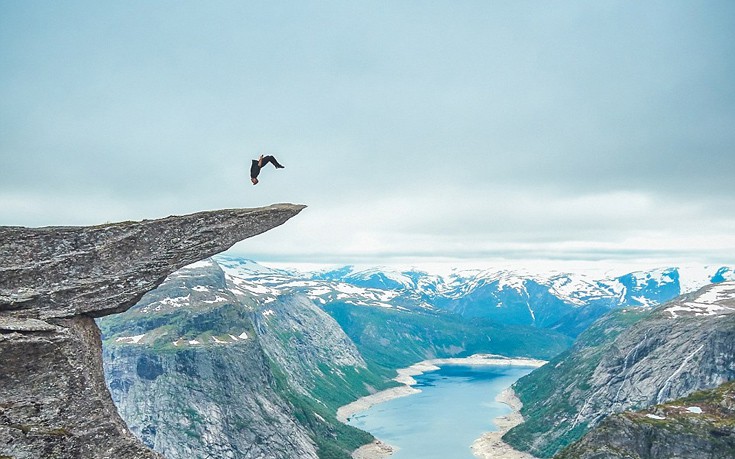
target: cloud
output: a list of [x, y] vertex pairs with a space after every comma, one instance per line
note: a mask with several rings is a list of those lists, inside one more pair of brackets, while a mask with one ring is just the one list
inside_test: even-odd
[[[733, 246], [735, 203], [728, 193], [735, 170], [735, 94], [729, 77], [735, 72], [731, 2], [712, 2], [707, 9], [686, 3], [652, 2], [637, 4], [574, 2], [530, 8], [522, 3], [495, 4], [467, 1], [417, 6], [403, 1], [367, 6], [336, 3], [260, 4], [224, 3], [212, 8], [180, 1], [175, 8], [131, 2], [102, 7], [88, 2], [5, 6], [0, 21], [0, 60], [8, 64], [0, 72], [0, 221], [17, 225], [86, 224], [180, 214], [221, 207], [255, 207], [276, 202], [306, 203], [310, 208], [286, 226], [241, 247], [260, 258], [303, 260], [396, 257], [640, 257], [724, 257]], [[249, 160], [261, 153], [275, 154], [287, 169], [265, 171], [257, 188], [248, 183]]]
[[387, 197], [359, 203], [339, 202], [328, 208], [309, 208], [282, 229], [260, 236], [258, 241], [247, 241], [236, 247], [237, 252], [251, 257], [278, 260], [357, 260], [377, 262], [390, 259], [443, 259], [542, 258], [598, 260], [615, 258], [631, 260], [638, 258], [678, 259], [685, 260], [727, 259], [735, 246], [735, 237], [729, 230], [735, 223], [733, 218], [714, 219], [696, 203], [673, 202], [642, 194], [626, 192], [580, 196], [540, 196], [518, 190], [465, 196], [444, 191], [416, 196]]

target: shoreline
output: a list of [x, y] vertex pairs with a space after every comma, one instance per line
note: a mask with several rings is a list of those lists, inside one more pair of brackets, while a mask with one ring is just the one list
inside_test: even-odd
[[510, 445], [506, 443], [502, 440], [502, 436], [510, 429], [524, 422], [523, 416], [519, 413], [523, 403], [518, 398], [512, 388], [508, 387], [496, 396], [495, 400], [505, 404], [511, 408], [512, 412], [506, 415], [496, 417], [493, 421], [497, 427], [498, 431], [483, 433], [481, 437], [474, 441], [471, 447], [472, 452], [474, 456], [480, 459], [536, 459], [535, 457], [525, 452], [516, 450]]
[[[548, 362], [542, 360], [526, 358], [512, 358], [491, 354], [476, 354], [465, 358], [453, 358], [431, 359], [397, 370], [398, 375], [393, 380], [403, 385], [371, 394], [341, 407], [337, 411], [337, 419], [346, 424], [352, 416], [368, 409], [377, 404], [421, 392], [419, 388], [411, 387], [418, 382], [413, 377], [428, 372], [438, 370], [442, 365], [495, 366], [512, 366], [539, 367]], [[512, 403], [516, 402], [504, 394], [509, 391], [515, 397], [509, 387], [496, 397], [497, 401], [504, 403], [514, 409], [511, 414], [496, 418], [494, 422], [501, 432], [486, 432], [474, 442], [471, 448], [475, 456], [481, 458], [525, 459], [534, 457], [529, 455], [515, 456], [504, 455], [500, 457], [496, 454], [505, 454], [505, 450], [496, 449], [502, 445], [519, 454], [525, 454], [514, 450], [499, 439], [508, 430], [524, 420], [518, 411], [520, 407], [520, 402], [517, 398], [518, 410]], [[352, 454], [353, 459], [385, 459], [399, 449], [377, 439], [372, 443], [367, 444], [355, 450]], [[503, 430], [503, 426], [507, 424], [504, 418], [512, 418], [515, 414], [521, 419]], [[492, 434], [499, 434], [496, 441]]]

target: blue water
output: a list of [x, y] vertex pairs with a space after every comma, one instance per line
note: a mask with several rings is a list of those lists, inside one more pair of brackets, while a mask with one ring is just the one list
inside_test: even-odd
[[471, 444], [485, 432], [498, 430], [492, 421], [496, 417], [510, 413], [510, 408], [506, 405], [495, 401], [495, 397], [519, 378], [531, 372], [534, 368], [446, 365], [439, 370], [415, 377], [420, 393], [396, 399], [377, 405], [352, 417], [349, 424], [369, 432], [379, 439], [401, 449], [393, 455], [391, 459], [474, 459], [470, 449]]

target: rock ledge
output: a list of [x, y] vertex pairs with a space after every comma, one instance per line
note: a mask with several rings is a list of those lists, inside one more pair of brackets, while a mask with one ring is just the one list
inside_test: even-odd
[[157, 287], [171, 273], [182, 267], [228, 249], [237, 242], [277, 227], [300, 212], [305, 206], [289, 204], [277, 204], [262, 208], [219, 210], [138, 222], [126, 222], [87, 227], [48, 227], [44, 228], [0, 227], [0, 380], [0, 457], [25, 458], [160, 458], [131, 435], [118, 413], [105, 386], [102, 368], [100, 333], [94, 318], [124, 311], [134, 305], [147, 292]]

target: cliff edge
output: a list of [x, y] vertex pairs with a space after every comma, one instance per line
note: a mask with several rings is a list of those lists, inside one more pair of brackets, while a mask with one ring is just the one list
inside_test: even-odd
[[126, 222], [87, 227], [52, 227], [42, 228], [0, 227], [0, 458], [161, 458], [131, 435], [117, 412], [105, 385], [102, 367], [100, 332], [93, 318], [125, 311], [179, 268], [226, 250], [237, 242], [277, 227], [300, 212], [304, 205], [278, 204], [262, 208], [220, 210], [137, 222]]

